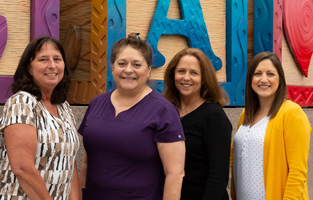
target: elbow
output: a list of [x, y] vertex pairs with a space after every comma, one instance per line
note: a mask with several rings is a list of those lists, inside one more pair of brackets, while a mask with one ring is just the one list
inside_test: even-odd
[[24, 176], [25, 174], [29, 174], [32, 168], [33, 167], [23, 164], [11, 164], [11, 169], [14, 175], [19, 179], [19, 178]]
[[185, 171], [183, 170], [179, 170], [177, 171], [169, 172], [165, 174], [166, 179], [167, 178], [174, 179], [178, 181], [182, 181], [185, 175]]

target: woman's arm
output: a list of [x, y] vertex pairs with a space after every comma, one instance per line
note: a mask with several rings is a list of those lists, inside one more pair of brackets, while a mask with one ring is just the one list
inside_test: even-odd
[[226, 115], [222, 109], [215, 111], [209, 115], [206, 121], [204, 132], [204, 141], [208, 162], [207, 170], [208, 174], [203, 194], [203, 199], [214, 199], [218, 200], [223, 199], [225, 194], [229, 178], [229, 171], [231, 144], [232, 126]]
[[76, 163], [75, 161], [73, 172], [73, 176], [71, 186], [71, 190], [69, 200], [76, 200], [80, 199], [80, 193], [79, 184], [78, 173]]
[[[85, 188], [86, 184], [87, 167], [87, 154], [85, 150], [84, 155], [82, 161], [80, 176], [80, 186], [81, 190], [79, 191], [83, 192], [81, 191]], [[81, 197], [83, 197], [83, 194], [81, 194]]]
[[300, 107], [296, 110], [287, 114], [289, 115], [285, 117], [286, 121], [284, 123], [284, 132], [285, 148], [288, 165], [289, 169], [286, 186], [283, 199], [291, 199], [302, 196], [304, 192], [305, 188], [305, 184], [307, 181], [307, 177], [308, 167], [307, 163], [309, 154], [310, 136], [311, 130], [310, 124], [306, 115]]
[[30, 199], [34, 200], [51, 199], [45, 184], [38, 170], [36, 169], [34, 164], [37, 147], [37, 136], [36, 129], [30, 125], [22, 124], [14, 124], [9, 126], [4, 129], [4, 138], [6, 145], [9, 162], [13, 173], [14, 173], [18, 180], [23, 190], [27, 195]]
[[163, 200], [179, 200], [180, 198], [181, 192], [181, 188], [184, 175], [185, 152], [185, 142], [183, 141], [177, 141], [179, 142], [165, 143], [159, 143], [158, 141], [157, 145], [160, 157], [163, 165], [165, 176], [165, 184], [164, 189]]

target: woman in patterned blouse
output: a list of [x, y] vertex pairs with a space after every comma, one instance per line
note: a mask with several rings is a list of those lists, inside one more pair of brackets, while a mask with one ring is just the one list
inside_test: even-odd
[[17, 69], [14, 76], [14, 81], [11, 87], [13, 94], [7, 101], [4, 107], [3, 114], [0, 119], [0, 200], [13, 199], [79, 199], [78, 180], [78, 176], [75, 162], [75, 158], [79, 145], [79, 141], [75, 127], [75, 123], [73, 115], [69, 105], [66, 101], [70, 78], [70, 69], [66, 66], [64, 51], [61, 44], [56, 40], [50, 37], [40, 37], [33, 40], [26, 48], [21, 58]]

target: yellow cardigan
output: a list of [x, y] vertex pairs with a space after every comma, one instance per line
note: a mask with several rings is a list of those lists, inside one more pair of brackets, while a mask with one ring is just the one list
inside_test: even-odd
[[[274, 118], [269, 120], [266, 130], [264, 142], [263, 163], [263, 171], [266, 196], [266, 200], [289, 200], [293, 199], [302, 200], [309, 200], [308, 194], [307, 179], [309, 148], [311, 128], [308, 118], [299, 105], [288, 100], [286, 100], [282, 105], [277, 114]], [[235, 200], [235, 187], [233, 178], [232, 177], [231, 193], [232, 199]], [[244, 109], [241, 114], [237, 128], [238, 129], [242, 123], [244, 118]], [[233, 145], [232, 145], [230, 166], [232, 171], [233, 155]]]

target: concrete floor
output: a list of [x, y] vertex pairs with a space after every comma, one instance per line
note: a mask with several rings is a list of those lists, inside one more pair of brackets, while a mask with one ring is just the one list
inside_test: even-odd
[[[309, 195], [310, 199], [313, 199], [313, 140], [311, 136], [310, 147], [310, 154], [308, 163], [309, 167], [308, 176], [308, 181]], [[235, 130], [238, 120], [238, 118], [243, 108], [225, 108], [225, 111], [229, 118]], [[72, 106], [72, 108], [75, 118], [76, 118], [77, 126], [81, 123], [82, 119], [87, 108], [87, 106]], [[313, 120], [313, 108], [304, 108], [304, 110], [308, 117], [311, 123], [312, 128], [312, 124]], [[80, 170], [80, 166], [84, 149], [83, 150], [83, 145], [81, 142], [81, 146], [77, 158], [78, 170]], [[0, 106], [0, 114], [2, 113], [3, 107], [4, 106]]]

